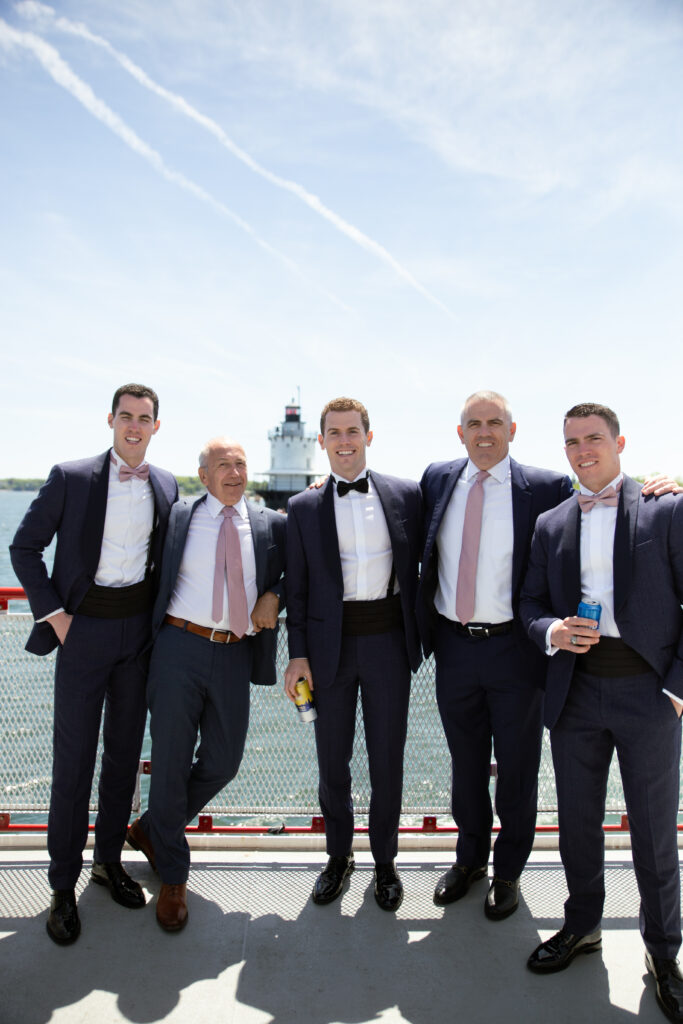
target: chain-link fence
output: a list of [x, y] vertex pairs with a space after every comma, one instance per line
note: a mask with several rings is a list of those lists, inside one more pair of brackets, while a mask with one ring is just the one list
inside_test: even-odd
[[[30, 614], [0, 614], [0, 812], [45, 812], [49, 805], [51, 762], [54, 655], [41, 658], [26, 653], [23, 648], [32, 620]], [[318, 814], [317, 769], [313, 724], [299, 722], [293, 705], [285, 698], [281, 684], [274, 687], [251, 686], [251, 719], [244, 758], [238, 776], [218, 796], [206, 812], [235, 818], [250, 815], [281, 818]], [[413, 678], [405, 766], [403, 815], [448, 814], [450, 809], [450, 760], [436, 704], [433, 661], [428, 659]], [[369, 784], [360, 701], [352, 767], [354, 805], [359, 814], [368, 813]], [[556, 800], [550, 748], [545, 734], [539, 782], [539, 811], [554, 815]], [[615, 759], [608, 789], [608, 812], [617, 813], [624, 810], [624, 800]], [[278, 676], [281, 681], [287, 662], [286, 630], [281, 622], [278, 644]], [[142, 758], [151, 757], [151, 744], [147, 733]], [[93, 786], [93, 800], [97, 792], [97, 777]]]

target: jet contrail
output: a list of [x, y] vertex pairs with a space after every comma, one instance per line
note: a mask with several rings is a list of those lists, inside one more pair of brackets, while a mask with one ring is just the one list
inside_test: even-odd
[[124, 54], [115, 49], [106, 39], [93, 33], [82, 23], [77, 23], [57, 15], [54, 9], [35, 0], [22, 0], [14, 6], [24, 17], [50, 19], [59, 30], [79, 37], [105, 49], [120, 65], [142, 85], [166, 101], [178, 111], [201, 126], [216, 138], [218, 142], [254, 172], [275, 186], [291, 193], [362, 248], [373, 254], [431, 303], [451, 317], [455, 316], [446, 305], [428, 291], [412, 274], [381, 245], [322, 203], [318, 196], [311, 193], [298, 183], [281, 177], [261, 165], [235, 143], [215, 121], [199, 112], [181, 96], [168, 90], [153, 80], [137, 65]]
[[149, 163], [167, 180], [187, 191], [229, 219], [252, 238], [255, 243], [282, 263], [310, 287], [314, 287], [323, 292], [327, 298], [348, 312], [350, 308], [332, 293], [312, 282], [298, 265], [258, 235], [252, 226], [200, 186], [168, 166], [157, 152], [140, 138], [108, 105], [98, 98], [90, 86], [76, 75], [54, 47], [32, 33], [17, 31], [0, 18], [0, 46], [10, 47], [19, 46], [31, 52], [55, 82], [64, 88], [94, 116], [119, 137], [125, 144]]

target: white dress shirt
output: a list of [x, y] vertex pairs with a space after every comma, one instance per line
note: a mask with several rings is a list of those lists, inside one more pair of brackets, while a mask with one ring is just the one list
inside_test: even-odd
[[[620, 634], [614, 618], [613, 569], [614, 538], [618, 508], [598, 502], [589, 511], [580, 513], [581, 600], [596, 601], [602, 606], [599, 627], [601, 635], [618, 638]], [[546, 653], [552, 656], [560, 649], [551, 644], [550, 638], [553, 628], [560, 619], [555, 619], [550, 625], [546, 633]], [[616, 487], [623, 480], [623, 473], [619, 474], [608, 486]], [[590, 495], [600, 492], [593, 492], [581, 485], [580, 493]], [[573, 614], [578, 613], [578, 605]]]
[[[475, 589], [475, 603], [472, 622], [493, 624], [506, 622], [512, 619], [512, 566], [514, 541], [510, 460], [508, 455], [489, 470], [490, 475], [483, 482], [484, 497]], [[465, 510], [469, 491], [480, 471], [469, 458], [457, 481], [437, 535], [438, 565], [438, 584], [435, 596], [435, 608], [442, 615], [456, 622], [456, 594]]]
[[[218, 535], [224, 520], [222, 513], [223, 504], [209, 492], [206, 499], [197, 506], [192, 517], [176, 582], [167, 613], [202, 626], [224, 630], [230, 629], [229, 604], [226, 578], [224, 583], [223, 616], [219, 623], [212, 620], [213, 586]], [[238, 530], [248, 611], [250, 617], [257, 599], [256, 572], [254, 545], [248, 515], [246, 498], [242, 497], [234, 507], [238, 514], [233, 520]], [[251, 622], [246, 635], [255, 635]]]
[[109, 466], [109, 479], [106, 512], [100, 557], [95, 578], [95, 584], [110, 587], [124, 587], [141, 581], [145, 577], [150, 539], [153, 527], [155, 510], [153, 490], [149, 481], [132, 477], [125, 481], [119, 481], [119, 469], [123, 462], [112, 448]]
[[[334, 511], [343, 578], [345, 601], [362, 600], [376, 600], [386, 597], [393, 563], [393, 555], [390, 538], [383, 509], [378, 494], [368, 474], [368, 494], [353, 490], [340, 498], [336, 486], [336, 478], [332, 475], [334, 490]], [[364, 478], [368, 470], [364, 470], [356, 479]], [[396, 582], [393, 593], [399, 589]]]

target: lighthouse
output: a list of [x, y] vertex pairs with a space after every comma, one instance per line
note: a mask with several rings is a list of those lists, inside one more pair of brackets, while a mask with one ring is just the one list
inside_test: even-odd
[[305, 423], [301, 420], [301, 408], [299, 402], [292, 398], [291, 402], [285, 406], [284, 419], [268, 433], [271, 452], [270, 467], [268, 473], [268, 490], [261, 493], [269, 508], [285, 508], [289, 497], [307, 487], [316, 476], [315, 463], [315, 453], [318, 434], [305, 431]]

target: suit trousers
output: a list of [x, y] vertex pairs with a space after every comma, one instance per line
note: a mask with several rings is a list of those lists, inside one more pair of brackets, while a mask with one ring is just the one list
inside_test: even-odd
[[74, 889], [82, 867], [82, 853], [87, 840], [89, 805], [102, 713], [104, 707], [103, 752], [98, 794], [98, 812], [95, 825], [95, 859], [104, 862], [119, 861], [130, 815], [146, 718], [145, 687], [149, 657], [150, 613], [120, 619], [103, 619], [74, 614], [64, 645], [58, 649], [55, 676], [52, 790], [48, 823], [49, 881], [53, 889]]
[[581, 935], [594, 931], [600, 924], [604, 901], [604, 820], [608, 774], [613, 752], [617, 752], [630, 827], [634, 867], [640, 894], [640, 927], [647, 950], [655, 957], [676, 958], [681, 941], [680, 882], [677, 830], [681, 723], [655, 672], [620, 678], [601, 678], [578, 671], [573, 676], [566, 704], [550, 735], [557, 786], [561, 854], [570, 894], [565, 904], [565, 923], [570, 932]]
[[314, 693], [318, 716], [315, 722], [316, 745], [320, 777], [319, 788], [320, 805], [325, 820], [327, 852], [329, 856], [345, 856], [352, 850], [354, 822], [350, 766], [355, 731], [357, 698], [360, 690], [371, 787], [369, 818], [370, 847], [376, 863], [388, 863], [395, 858], [398, 847], [398, 830], [402, 799], [403, 757], [406, 737], [411, 674], [402, 628], [390, 632], [366, 636], [343, 636], [339, 666], [333, 683], [328, 686], [317, 685]]
[[148, 701], [151, 713], [152, 765], [148, 810], [141, 820], [142, 827], [152, 841], [159, 876], [166, 884], [183, 884], [189, 876], [190, 854], [184, 828], [237, 773], [243, 755], [249, 720], [249, 691], [252, 662], [251, 637], [234, 644], [219, 644], [169, 625], [163, 625], [153, 648], [148, 685]]
[[456, 861], [470, 867], [487, 865], [490, 853], [493, 812], [489, 790], [492, 744], [497, 764], [495, 804], [501, 827], [494, 845], [493, 865], [496, 876], [509, 880], [519, 878], [533, 846], [536, 822], [538, 778], [542, 737], [542, 691], [528, 680], [526, 660], [512, 632], [483, 639], [466, 636], [457, 631], [451, 620], [439, 615], [435, 648], [437, 701], [452, 760], [452, 813], [459, 830], [456, 851]]

